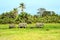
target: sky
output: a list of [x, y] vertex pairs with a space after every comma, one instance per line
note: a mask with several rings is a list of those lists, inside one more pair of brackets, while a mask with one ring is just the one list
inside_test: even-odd
[[[51, 11], [55, 11], [55, 13], [60, 14], [60, 0], [0, 0], [0, 14], [4, 12], [10, 11], [14, 8], [16, 8], [20, 6], [18, 5], [22, 2], [25, 3], [26, 8], [25, 11], [31, 14], [36, 14], [38, 10], [36, 9], [41, 8], [45, 8], [47, 10]], [[19, 9], [18, 8], [18, 10], [19, 10]]]

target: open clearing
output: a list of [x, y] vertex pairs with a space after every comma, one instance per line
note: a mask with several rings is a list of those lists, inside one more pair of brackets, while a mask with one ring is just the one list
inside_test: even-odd
[[[8, 28], [7, 24], [3, 25], [2, 23], [0, 26], [0, 40], [60, 40], [60, 24], [45, 24], [44, 28], [31, 28], [33, 29], [29, 28], [18, 28], [8, 29]], [[30, 27], [30, 24], [29, 25]], [[50, 30], [47, 30], [48, 29]]]

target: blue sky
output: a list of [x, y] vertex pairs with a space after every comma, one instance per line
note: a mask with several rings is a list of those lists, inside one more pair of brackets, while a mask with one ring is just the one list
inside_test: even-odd
[[24, 2], [26, 7], [25, 11], [32, 14], [36, 14], [37, 13], [37, 9], [40, 8], [46, 8], [48, 10], [55, 11], [58, 15], [60, 12], [60, 0], [0, 0], [0, 13], [1, 13], [12, 10], [13, 8], [17, 8], [21, 2]]

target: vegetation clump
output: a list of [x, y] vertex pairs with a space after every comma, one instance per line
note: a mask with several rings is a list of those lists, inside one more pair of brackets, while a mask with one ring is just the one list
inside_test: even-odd
[[[0, 24], [5, 24], [16, 23], [16, 24], [24, 22], [23, 23], [25, 22], [29, 24], [32, 23], [42, 22], [45, 23], [60, 23], [60, 15], [55, 13], [54, 11], [49, 11], [44, 8], [38, 8], [37, 13], [33, 15], [30, 14], [24, 11], [25, 7], [26, 8], [24, 3], [21, 3], [19, 6], [18, 8], [15, 8], [12, 10], [8, 12], [3, 12], [5, 13], [0, 14]], [[19, 8], [21, 11], [19, 14], [18, 9]]]

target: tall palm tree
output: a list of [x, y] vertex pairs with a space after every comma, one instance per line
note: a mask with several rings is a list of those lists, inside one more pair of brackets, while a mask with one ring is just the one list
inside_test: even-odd
[[21, 7], [21, 11], [24, 12], [25, 7], [24, 3], [21, 3], [19, 7], [20, 9]]

